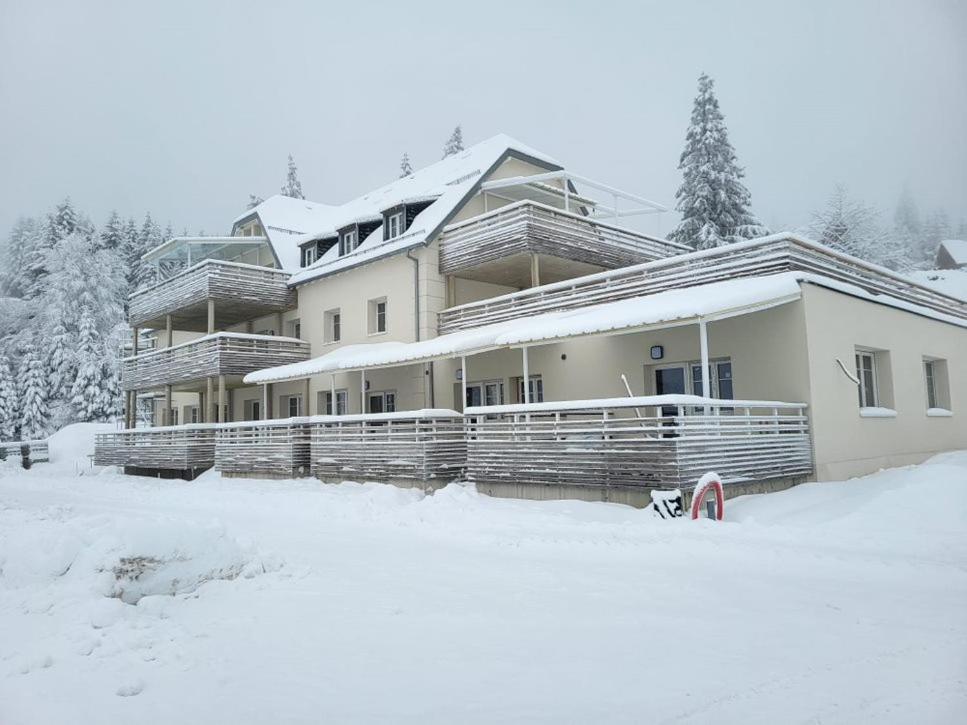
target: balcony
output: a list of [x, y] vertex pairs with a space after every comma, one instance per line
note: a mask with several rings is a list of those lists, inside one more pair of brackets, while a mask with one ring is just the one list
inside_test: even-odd
[[634, 489], [689, 488], [706, 472], [716, 470], [725, 484], [804, 476], [813, 472], [811, 441], [805, 404], [793, 403], [701, 399], [701, 407], [681, 404], [681, 396], [654, 396], [646, 398], [467, 408], [468, 437], [467, 478], [483, 490], [500, 484]]
[[214, 301], [214, 325], [219, 329], [270, 314], [294, 308], [296, 303], [295, 291], [286, 286], [290, 274], [279, 269], [214, 259], [205, 259], [149, 287], [133, 293], [129, 299], [129, 323], [132, 327], [165, 328], [167, 315], [171, 315], [173, 329], [205, 332], [208, 328], [208, 301]]
[[552, 282], [605, 269], [612, 269], [664, 258], [687, 250], [679, 245], [530, 200], [522, 200], [488, 213], [445, 227], [440, 237], [439, 269], [442, 274], [523, 288], [531, 285], [531, 254], [539, 258], [541, 282]]
[[215, 449], [215, 431], [213, 425], [201, 424], [139, 429], [129, 429], [95, 436], [94, 464], [100, 466], [114, 465], [190, 478], [213, 465]]
[[924, 286], [902, 275], [842, 254], [816, 243], [790, 235], [778, 235], [645, 263], [624, 269], [609, 271], [452, 307], [440, 312], [438, 320], [440, 334], [551, 312], [569, 310], [652, 294], [670, 289], [691, 287], [736, 278], [766, 275], [789, 271], [803, 271], [857, 287], [875, 296], [881, 295], [959, 318], [967, 318], [967, 303]]
[[251, 421], [221, 424], [216, 431], [215, 468], [225, 476], [271, 478], [289, 478], [308, 475], [310, 466], [309, 418], [292, 418], [279, 420]]
[[186, 343], [123, 359], [122, 364], [122, 385], [124, 390], [146, 390], [168, 385], [183, 385], [222, 375], [240, 377], [256, 370], [307, 360], [310, 356], [310, 346], [307, 342], [293, 338], [225, 332], [209, 335]]

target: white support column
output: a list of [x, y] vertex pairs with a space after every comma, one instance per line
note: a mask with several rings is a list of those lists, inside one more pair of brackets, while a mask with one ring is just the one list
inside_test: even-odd
[[310, 416], [310, 378], [306, 378], [304, 385], [304, 391], [302, 411], [303, 416]]
[[166, 346], [170, 348], [173, 344], [173, 327], [172, 318], [170, 314], [165, 316], [166, 326]]
[[466, 356], [461, 356], [461, 376], [462, 390], [461, 409], [466, 409], [468, 374]]
[[262, 420], [269, 420], [270, 384], [263, 384], [263, 391], [262, 414], [261, 416]]
[[337, 388], [336, 387], [335, 375], [331, 374], [331, 415], [337, 415], [338, 413]]
[[[699, 322], [700, 342], [700, 355], [702, 390], [703, 396], [707, 398], [711, 397], [709, 367], [709, 352], [708, 347], [707, 324], [705, 320], [700, 318]], [[710, 409], [706, 405], [704, 413], [707, 417], [710, 413]]]
[[523, 391], [524, 403], [528, 405], [531, 401], [530, 399], [529, 382], [529, 366], [528, 349], [527, 345], [522, 347], [523, 371]]
[[215, 303], [214, 299], [209, 298], [207, 302], [207, 334], [210, 335], [215, 332]]
[[225, 375], [218, 375], [218, 411], [215, 422], [224, 423], [228, 417], [227, 410], [226, 383], [226, 379]]
[[366, 387], [365, 370], [360, 370], [361, 380], [361, 413], [366, 414]]

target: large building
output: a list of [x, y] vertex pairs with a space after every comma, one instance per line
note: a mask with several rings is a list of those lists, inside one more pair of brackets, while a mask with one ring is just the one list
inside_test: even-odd
[[[538, 497], [576, 496], [641, 503], [651, 487], [689, 486], [708, 469], [716, 469], [734, 491], [858, 475], [967, 445], [963, 406], [967, 404], [967, 302], [794, 235], [782, 234], [699, 252], [628, 227], [662, 207], [572, 172], [561, 163], [505, 136], [495, 137], [345, 204], [334, 206], [275, 196], [236, 219], [228, 237], [172, 239], [145, 256], [158, 270], [158, 283], [131, 296], [130, 325], [154, 330], [158, 348], [124, 360], [129, 429], [98, 439], [96, 460], [141, 472], [188, 476], [212, 466], [233, 475], [315, 475], [325, 480], [366, 479], [435, 486], [463, 476], [490, 494]], [[155, 400], [155, 427], [136, 429], [133, 411], [137, 399]]]

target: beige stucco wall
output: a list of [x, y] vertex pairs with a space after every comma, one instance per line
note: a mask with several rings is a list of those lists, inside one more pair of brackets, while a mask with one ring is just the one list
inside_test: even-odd
[[[810, 284], [803, 285], [810, 385], [812, 390], [811, 412], [818, 479], [837, 480], [872, 472], [881, 468], [919, 462], [938, 452], [967, 447], [967, 329], [864, 300]], [[898, 415], [894, 418], [861, 418], [856, 386], [836, 364], [837, 357], [854, 373], [856, 346], [888, 351], [890, 365], [887, 386], [892, 388], [892, 404]], [[952, 417], [928, 417], [923, 362], [924, 356], [946, 359]]]

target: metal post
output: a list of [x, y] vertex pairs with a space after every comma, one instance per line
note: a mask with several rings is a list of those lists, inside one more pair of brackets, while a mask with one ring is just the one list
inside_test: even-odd
[[172, 385], [165, 385], [165, 412], [163, 418], [163, 425], [170, 425], [173, 423], [172, 406]]
[[136, 356], [139, 354], [139, 329], [136, 327], [132, 328], [133, 332], [133, 355]]
[[366, 414], [366, 389], [365, 370], [360, 370], [361, 380], [361, 413]]
[[166, 324], [166, 338], [167, 340], [166, 345], [170, 348], [173, 344], [173, 334], [172, 319], [170, 314], [165, 316]]
[[461, 375], [462, 389], [461, 410], [466, 409], [468, 374], [467, 365], [465, 356], [461, 356]]
[[532, 253], [530, 256], [531, 286], [532, 287], [536, 287], [540, 285], [540, 264], [538, 255]]
[[[700, 340], [700, 355], [702, 390], [704, 398], [711, 398], [709, 367], [709, 352], [708, 347], [707, 324], [705, 320], [700, 318], [699, 322]], [[704, 415], [708, 416], [710, 412], [709, 406], [705, 406]]]
[[302, 411], [302, 415], [306, 416], [310, 415], [310, 379], [306, 377], [304, 385], [304, 391]]
[[269, 420], [270, 384], [267, 383], [263, 385], [263, 393], [262, 416], [262, 420]]
[[333, 373], [331, 376], [331, 415], [338, 415], [338, 409], [337, 392], [336, 385], [335, 376]]
[[213, 299], [208, 299], [207, 304], [207, 334], [212, 335], [215, 331], [215, 303]]
[[523, 395], [525, 404], [530, 404], [529, 377], [529, 366], [528, 349], [527, 345], [522, 347], [523, 369]]

